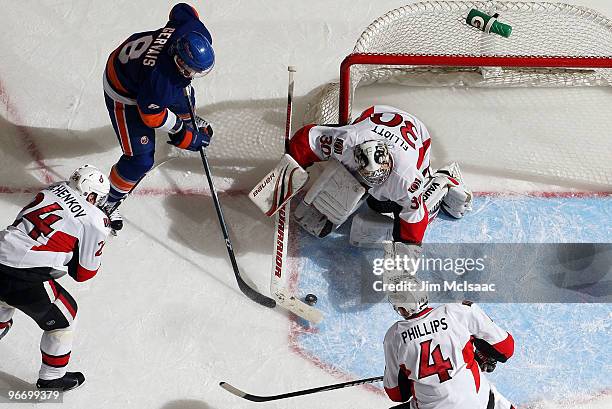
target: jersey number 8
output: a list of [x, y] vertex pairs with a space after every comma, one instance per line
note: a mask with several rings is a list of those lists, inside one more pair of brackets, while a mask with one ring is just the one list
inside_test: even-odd
[[135, 40], [127, 43], [122, 47], [118, 57], [121, 63], [125, 64], [130, 60], [139, 58], [143, 54], [153, 41], [153, 36], [149, 35]]

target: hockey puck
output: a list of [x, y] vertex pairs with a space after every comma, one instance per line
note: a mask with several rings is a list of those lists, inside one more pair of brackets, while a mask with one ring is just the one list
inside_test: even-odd
[[317, 303], [318, 299], [316, 295], [312, 294], [307, 294], [304, 299], [305, 303], [311, 306], [315, 305]]

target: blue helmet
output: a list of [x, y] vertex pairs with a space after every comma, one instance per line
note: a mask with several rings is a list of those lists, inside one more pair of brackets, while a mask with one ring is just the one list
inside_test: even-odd
[[193, 31], [183, 35], [177, 41], [174, 48], [174, 58], [178, 68], [185, 77], [192, 78], [205, 75], [213, 68], [215, 60], [214, 52], [211, 44], [205, 36], [198, 32]]

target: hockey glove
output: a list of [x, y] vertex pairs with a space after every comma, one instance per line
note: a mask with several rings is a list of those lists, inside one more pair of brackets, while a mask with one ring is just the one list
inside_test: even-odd
[[117, 236], [117, 232], [123, 228], [123, 220], [122, 216], [117, 208], [111, 212], [110, 211], [114, 205], [114, 203], [109, 203], [101, 209], [106, 213], [109, 220], [110, 221], [111, 233], [113, 236]]
[[207, 134], [209, 138], [212, 138], [213, 134], [213, 129], [210, 123], [203, 118], [199, 116], [196, 116], [195, 119], [196, 125], [198, 129], [202, 132]]
[[497, 361], [493, 358], [488, 356], [484, 353], [476, 349], [474, 353], [474, 357], [480, 368], [484, 372], [489, 373], [495, 371]]
[[210, 136], [207, 132], [207, 128], [200, 129], [200, 132], [195, 132], [193, 128], [185, 123], [183, 123], [179, 131], [173, 134], [169, 134], [170, 139], [167, 143], [182, 149], [193, 151], [197, 151], [208, 146], [210, 142]]

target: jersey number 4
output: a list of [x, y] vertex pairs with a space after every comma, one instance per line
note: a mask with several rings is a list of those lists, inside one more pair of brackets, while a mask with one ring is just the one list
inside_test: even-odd
[[[57, 203], [48, 205], [24, 214], [21, 218], [16, 220], [13, 226], [16, 226], [22, 222], [22, 219], [29, 221], [34, 227], [28, 234], [32, 239], [37, 240], [41, 234], [47, 237], [55, 230], [50, 226], [63, 218], [51, 212], [64, 209]], [[28, 209], [36, 206], [42, 202], [44, 198], [44, 195], [39, 193], [34, 200], [21, 211], [23, 212]]]
[[[421, 343], [420, 345], [421, 349], [418, 375], [419, 379], [425, 378], [430, 376], [437, 375], [439, 379], [440, 383], [442, 383], [451, 379], [450, 373], [448, 373], [454, 369], [449, 358], [444, 359], [441, 350], [440, 345], [437, 345], [431, 352], [431, 347], [432, 339]], [[430, 365], [430, 355], [434, 363]]]

